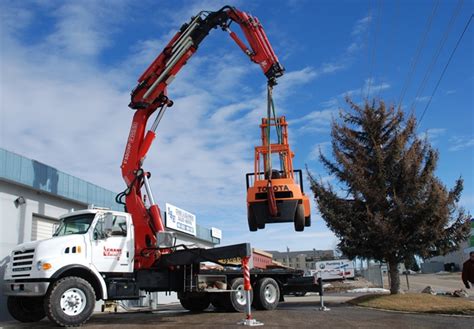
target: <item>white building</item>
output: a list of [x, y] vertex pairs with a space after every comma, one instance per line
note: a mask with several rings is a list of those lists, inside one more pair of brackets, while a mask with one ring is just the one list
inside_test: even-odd
[[[86, 209], [89, 205], [93, 205], [123, 211], [123, 207], [115, 202], [116, 193], [62, 172], [45, 164], [24, 157], [0, 148], [0, 321], [10, 319], [6, 306], [6, 299], [3, 295], [2, 287], [4, 270], [10, 258], [10, 252], [16, 245], [24, 242], [48, 238], [52, 236], [55, 225], [59, 216], [72, 210]], [[175, 230], [177, 238], [176, 244], [191, 244], [201, 247], [208, 248], [220, 243], [220, 234], [215, 235], [216, 229], [211, 230], [195, 224], [194, 235], [189, 234]], [[177, 297], [160, 294], [157, 302], [175, 301]]]
[[312, 250], [290, 251], [288, 248], [286, 252], [274, 251], [267, 251], [272, 254], [274, 260], [281, 263], [286, 266], [307, 271], [316, 269], [316, 262], [323, 260], [330, 260], [335, 258], [334, 250], [318, 250], [314, 249]]

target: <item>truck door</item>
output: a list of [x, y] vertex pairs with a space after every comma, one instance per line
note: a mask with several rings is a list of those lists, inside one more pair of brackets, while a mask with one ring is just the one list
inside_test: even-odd
[[112, 214], [107, 220], [110, 220], [109, 227], [106, 231], [104, 221], [99, 220], [96, 225], [93, 233], [92, 250], [92, 262], [99, 272], [133, 272], [133, 248], [131, 222], [129, 216]]

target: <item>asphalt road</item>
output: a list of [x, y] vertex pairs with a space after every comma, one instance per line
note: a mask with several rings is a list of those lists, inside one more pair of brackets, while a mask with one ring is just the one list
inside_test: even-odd
[[[452, 292], [452, 291], [460, 289], [465, 289], [461, 277], [461, 272], [457, 272], [453, 273], [433, 274], [421, 274], [409, 275], [408, 278], [410, 287], [409, 291], [407, 285], [406, 276], [401, 274], [400, 279], [401, 289], [405, 291], [417, 292], [421, 292], [426, 286], [430, 286], [436, 291]], [[388, 280], [387, 276], [384, 276], [385, 287], [388, 288]], [[471, 290], [471, 294], [473, 294], [472, 289]]]
[[[334, 298], [328, 298], [326, 305], [331, 309], [327, 311], [319, 311], [318, 296], [313, 296], [312, 300], [299, 301], [295, 298], [290, 298], [288, 302], [282, 303], [276, 311], [257, 311], [253, 313], [254, 318], [264, 323], [265, 328], [386, 328], [392, 329], [403, 328], [436, 328], [465, 329], [474, 328], [474, 317], [400, 313], [375, 310], [349, 306]], [[184, 310], [178, 305], [162, 306], [159, 312], [95, 314], [84, 327], [89, 328], [115, 328], [120, 326], [124, 328], [189, 328], [193, 327], [206, 328], [243, 328], [236, 323], [244, 318], [244, 314], [238, 313], [221, 313], [213, 311], [207, 311], [203, 313], [195, 314]], [[9, 328], [32, 328], [31, 324], [21, 324], [17, 322], [10, 322], [6, 323], [0, 323], [0, 327]], [[51, 323], [46, 320], [34, 324], [34, 328], [51, 328]]]

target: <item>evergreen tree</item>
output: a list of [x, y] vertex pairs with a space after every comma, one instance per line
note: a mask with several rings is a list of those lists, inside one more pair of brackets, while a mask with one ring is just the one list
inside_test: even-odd
[[446, 253], [458, 248], [460, 243], [467, 238], [470, 230], [468, 216], [463, 209], [457, 206], [463, 187], [463, 181], [460, 177], [449, 191], [434, 174], [438, 159], [438, 152], [432, 148], [428, 141], [417, 136], [415, 130], [417, 121], [413, 115], [406, 120], [402, 111], [391, 106], [387, 108], [383, 101], [368, 103], [360, 106], [346, 99], [351, 110], [340, 112], [340, 122], [333, 120], [331, 133], [334, 162], [320, 153], [320, 159], [329, 172], [344, 186], [345, 193], [338, 192], [330, 185], [317, 180], [308, 172], [312, 190], [322, 216], [328, 226], [340, 240], [339, 249], [351, 258], [357, 257], [370, 258], [388, 263], [392, 295], [399, 292], [400, 283], [398, 264], [417, 255], [427, 257]]

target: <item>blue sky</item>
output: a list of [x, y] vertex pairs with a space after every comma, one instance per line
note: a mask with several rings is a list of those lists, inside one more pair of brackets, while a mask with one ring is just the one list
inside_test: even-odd
[[[431, 25], [412, 76], [407, 79], [428, 20], [437, 2], [429, 1], [209, 1], [0, 1], [1, 22], [0, 101], [0, 146], [113, 190], [120, 191], [124, 186], [119, 169], [133, 111], [128, 109], [129, 93], [142, 73], [184, 22], [201, 10], [216, 10], [228, 3], [259, 17], [286, 72], [274, 90], [277, 113], [286, 115], [290, 123], [290, 139], [295, 153], [294, 166], [302, 169], [306, 163], [312, 172], [334, 183], [317, 159], [318, 149], [330, 155], [330, 121], [344, 105], [344, 96], [349, 94], [357, 101], [370, 90], [369, 97], [380, 97], [388, 103], [399, 102], [404, 85], [407, 89], [401, 105], [420, 116], [450, 54], [473, 10], [472, 1], [464, 1], [457, 15], [424, 89], [419, 89], [458, 2], [441, 0], [434, 14]], [[222, 228], [225, 244], [247, 241], [261, 249], [333, 249], [337, 242], [320, 217], [313, 202], [313, 226], [300, 233], [294, 232], [291, 224], [269, 225], [265, 231], [249, 232], [246, 224], [245, 174], [253, 169], [253, 146], [259, 142], [258, 122], [265, 113], [265, 78], [257, 65], [251, 63], [227, 35], [214, 29], [169, 88], [169, 95], [176, 103], [164, 118], [144, 167], [153, 173], [152, 184], [155, 196], [161, 206], [169, 202], [196, 214], [200, 224]], [[419, 127], [418, 133], [427, 136], [440, 153], [437, 174], [449, 188], [460, 175], [466, 180], [461, 204], [474, 214], [473, 29], [471, 25], [457, 51]]]

